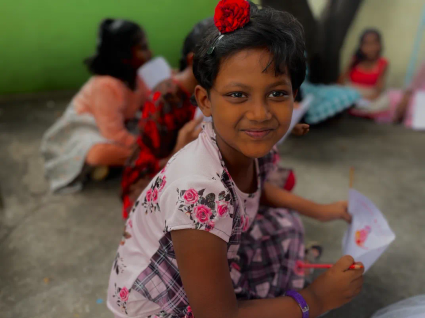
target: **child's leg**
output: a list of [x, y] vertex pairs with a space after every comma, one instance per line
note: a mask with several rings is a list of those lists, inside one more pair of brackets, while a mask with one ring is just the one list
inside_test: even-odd
[[231, 276], [234, 284], [235, 290], [239, 298], [268, 298], [282, 296], [287, 289], [302, 289], [304, 285], [304, 274], [296, 270], [296, 262], [304, 260], [304, 230], [301, 221], [296, 213], [285, 209], [278, 209], [266, 207], [260, 207], [259, 213], [248, 231], [242, 234], [242, 243], [238, 251], [239, 261], [232, 264], [231, 271]]
[[114, 144], [95, 144], [89, 151], [86, 157], [86, 163], [91, 166], [123, 166], [131, 155], [133, 150], [130, 148]]

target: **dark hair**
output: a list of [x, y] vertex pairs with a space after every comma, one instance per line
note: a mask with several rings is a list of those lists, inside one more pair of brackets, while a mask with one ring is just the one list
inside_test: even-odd
[[[231, 33], [225, 34], [217, 43], [215, 43], [220, 34], [217, 28], [211, 28], [207, 33], [195, 52], [194, 65], [194, 74], [200, 85], [209, 91], [213, 86], [220, 68], [220, 64], [223, 60], [244, 49], [257, 48], [265, 48], [270, 51], [272, 58], [264, 71], [273, 63], [276, 75], [281, 75], [288, 71], [291, 79], [293, 90], [298, 89], [304, 80], [306, 73], [305, 45], [304, 41], [302, 25], [291, 14], [270, 8], [266, 8], [258, 9], [255, 5], [251, 3], [251, 18], [249, 23], [242, 28]], [[215, 44], [215, 48], [212, 54], [208, 54], [208, 50]]]
[[195, 25], [191, 31], [186, 37], [183, 46], [182, 52], [182, 56], [180, 60], [180, 71], [183, 71], [187, 66], [187, 55], [192, 52], [194, 52], [196, 47], [202, 39], [207, 29], [214, 26], [214, 22], [212, 16], [201, 21]]
[[380, 55], [382, 51], [382, 39], [381, 34], [377, 29], [371, 28], [369, 28], [364, 30], [359, 39], [359, 42], [358, 47], [355, 52], [353, 56], [352, 62], [350, 66], [350, 70], [366, 59], [366, 55], [362, 52], [361, 47], [363, 43], [366, 36], [370, 34], [375, 34], [381, 46], [381, 49], [379, 53]]
[[136, 71], [129, 63], [123, 63], [124, 58], [128, 60], [132, 58], [132, 48], [140, 43], [145, 37], [145, 33], [139, 25], [133, 22], [119, 19], [105, 19], [99, 26], [97, 47], [95, 55], [89, 58], [84, 61], [91, 73], [98, 75], [108, 75], [119, 79], [126, 83], [131, 89], [135, 89], [136, 83]]

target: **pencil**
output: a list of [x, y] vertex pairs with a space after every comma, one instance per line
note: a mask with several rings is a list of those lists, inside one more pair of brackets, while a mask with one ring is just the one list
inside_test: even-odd
[[349, 182], [349, 187], [350, 189], [353, 188], [354, 178], [354, 167], [350, 167]]
[[[302, 268], [307, 268], [324, 269], [328, 269], [334, 266], [332, 265], [334, 264], [307, 264], [303, 262], [297, 262], [297, 267]], [[354, 264], [350, 266], [349, 269], [362, 269], [364, 265]]]

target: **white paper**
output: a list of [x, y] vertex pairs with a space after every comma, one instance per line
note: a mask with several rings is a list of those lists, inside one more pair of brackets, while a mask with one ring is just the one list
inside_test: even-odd
[[395, 239], [395, 235], [389, 226], [387, 221], [380, 210], [365, 196], [353, 189], [350, 189], [349, 196], [349, 212], [353, 217], [352, 222], [344, 236], [343, 241], [343, 254], [352, 256], [356, 262], [363, 262], [366, 271], [371, 267], [391, 243]]
[[314, 97], [312, 95], [308, 95], [301, 101], [303, 102], [299, 103], [299, 107], [293, 109], [292, 117], [290, 126], [286, 134], [281, 139], [277, 144], [281, 144], [287, 137], [291, 132], [295, 126], [295, 125], [299, 123], [302, 118], [307, 111]]
[[412, 128], [416, 130], [425, 130], [425, 91], [420, 91], [415, 94], [413, 102], [412, 124]]
[[138, 71], [138, 74], [146, 84], [148, 88], [152, 90], [156, 85], [165, 80], [170, 78], [172, 74], [172, 70], [166, 60], [162, 57], [156, 57], [143, 65]]

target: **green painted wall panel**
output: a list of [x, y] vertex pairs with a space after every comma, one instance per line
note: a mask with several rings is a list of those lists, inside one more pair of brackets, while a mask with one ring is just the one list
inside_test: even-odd
[[197, 21], [213, 14], [217, 0], [56, 0], [0, 0], [0, 94], [4, 94], [78, 88], [89, 76], [82, 62], [84, 58], [92, 54], [95, 48], [97, 27], [101, 19], [107, 17], [131, 19], [140, 23], [147, 32], [154, 54], [165, 56], [173, 65], [177, 66], [183, 39]]

